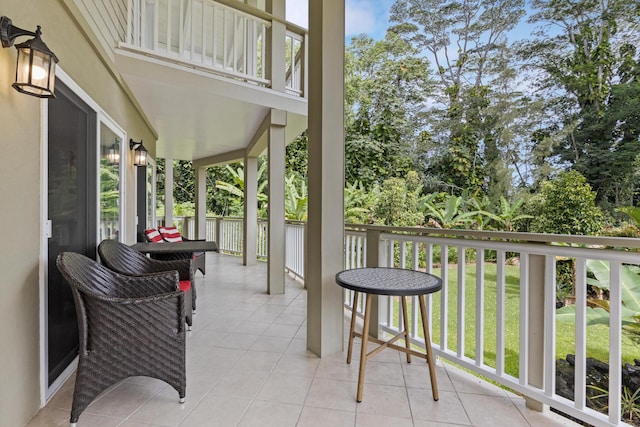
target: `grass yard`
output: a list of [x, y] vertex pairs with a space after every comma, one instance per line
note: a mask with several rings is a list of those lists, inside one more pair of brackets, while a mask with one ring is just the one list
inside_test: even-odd
[[[519, 340], [519, 266], [505, 266], [506, 279], [505, 300], [505, 371], [512, 376], [518, 376]], [[496, 353], [496, 264], [485, 262], [484, 303], [484, 362], [495, 367]], [[466, 267], [465, 308], [465, 339], [464, 352], [467, 357], [475, 358], [476, 323], [476, 267], [471, 265]], [[449, 266], [448, 297], [447, 348], [453, 351], [457, 350], [457, 302], [458, 298], [457, 279], [457, 266]], [[609, 328], [601, 325], [587, 327], [587, 356], [603, 361], [608, 363], [609, 347]], [[575, 354], [575, 329], [573, 324], [556, 322], [556, 359], [565, 358], [567, 354]], [[623, 329], [622, 344], [623, 361], [633, 364], [635, 358], [640, 359], [640, 335]], [[433, 341], [438, 346], [441, 342], [440, 326], [441, 312], [441, 297], [439, 292], [433, 295]], [[436, 275], [442, 275], [439, 268], [432, 271]], [[396, 311], [396, 325], [398, 320]]]

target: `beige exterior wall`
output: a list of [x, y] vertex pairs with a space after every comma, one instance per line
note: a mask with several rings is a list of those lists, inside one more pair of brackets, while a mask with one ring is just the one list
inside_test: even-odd
[[[36, 98], [20, 94], [11, 87], [15, 73], [16, 49], [0, 49], [0, 138], [2, 153], [0, 157], [0, 198], [2, 202], [0, 219], [3, 229], [0, 263], [3, 272], [1, 281], [0, 314], [1, 329], [0, 344], [0, 425], [24, 426], [40, 407], [40, 343], [39, 316], [41, 302], [39, 298], [40, 235], [41, 178], [46, 171], [41, 170], [40, 125], [40, 101]], [[44, 40], [60, 59], [59, 66], [114, 120], [126, 131], [128, 138], [142, 139], [152, 155], [155, 151], [155, 135], [115, 77], [81, 30], [82, 19], [72, 17], [65, 5], [67, 0], [40, 0], [36, 1], [4, 0], [0, 6], [0, 15], [9, 17], [16, 26], [33, 31], [38, 23], [42, 27]], [[133, 241], [135, 233], [134, 172], [133, 165], [127, 168], [127, 241]]]

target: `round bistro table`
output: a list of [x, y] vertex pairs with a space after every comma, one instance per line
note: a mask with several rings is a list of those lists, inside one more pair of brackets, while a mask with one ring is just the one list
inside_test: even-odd
[[[347, 363], [351, 363], [354, 336], [362, 338], [357, 395], [357, 402], [361, 402], [363, 391], [366, 364], [367, 360], [386, 348], [391, 348], [406, 353], [407, 363], [411, 363], [411, 355], [423, 358], [428, 362], [433, 399], [438, 400], [438, 391], [425, 302], [425, 295], [442, 290], [442, 280], [438, 277], [428, 273], [405, 269], [376, 267], [378, 268], [362, 268], [345, 270], [336, 274], [335, 280], [337, 284], [346, 289], [354, 291], [347, 358]], [[373, 337], [369, 337], [369, 327], [372, 295], [383, 295], [400, 297], [404, 330], [389, 340], [383, 341]], [[419, 302], [425, 340], [426, 354], [411, 349], [410, 344], [409, 326], [406, 296], [416, 296]], [[366, 294], [364, 321], [362, 334], [355, 331], [355, 323], [358, 298], [360, 293]], [[369, 340], [381, 344], [372, 351], [367, 352]], [[402, 337], [406, 343], [404, 347], [393, 344]]]

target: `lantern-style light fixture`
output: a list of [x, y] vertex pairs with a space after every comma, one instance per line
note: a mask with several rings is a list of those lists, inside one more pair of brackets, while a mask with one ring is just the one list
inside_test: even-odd
[[107, 155], [107, 162], [112, 165], [118, 165], [120, 162], [120, 155], [119, 140], [117, 137], [114, 143], [114, 144], [109, 147]]
[[12, 21], [4, 15], [0, 19], [0, 40], [4, 48], [12, 46], [16, 38], [22, 36], [32, 36], [33, 38], [15, 46], [18, 52], [16, 68], [16, 79], [12, 86], [19, 92], [42, 98], [55, 98], [54, 92], [55, 80], [55, 69], [58, 58], [46, 45], [41, 38], [41, 29], [39, 25], [34, 33], [12, 25]]
[[143, 146], [142, 141], [137, 142], [130, 138], [130, 149], [134, 151], [133, 159], [133, 163], [135, 166], [146, 167], [147, 165], [147, 149]]

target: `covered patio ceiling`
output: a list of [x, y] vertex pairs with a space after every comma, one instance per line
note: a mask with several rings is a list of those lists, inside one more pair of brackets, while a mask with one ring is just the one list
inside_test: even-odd
[[118, 48], [116, 52], [116, 66], [158, 135], [155, 157], [182, 160], [196, 160], [244, 149], [250, 143], [263, 120], [271, 109], [287, 110], [286, 142], [290, 142], [307, 128], [307, 99], [291, 95], [184, 65]]

